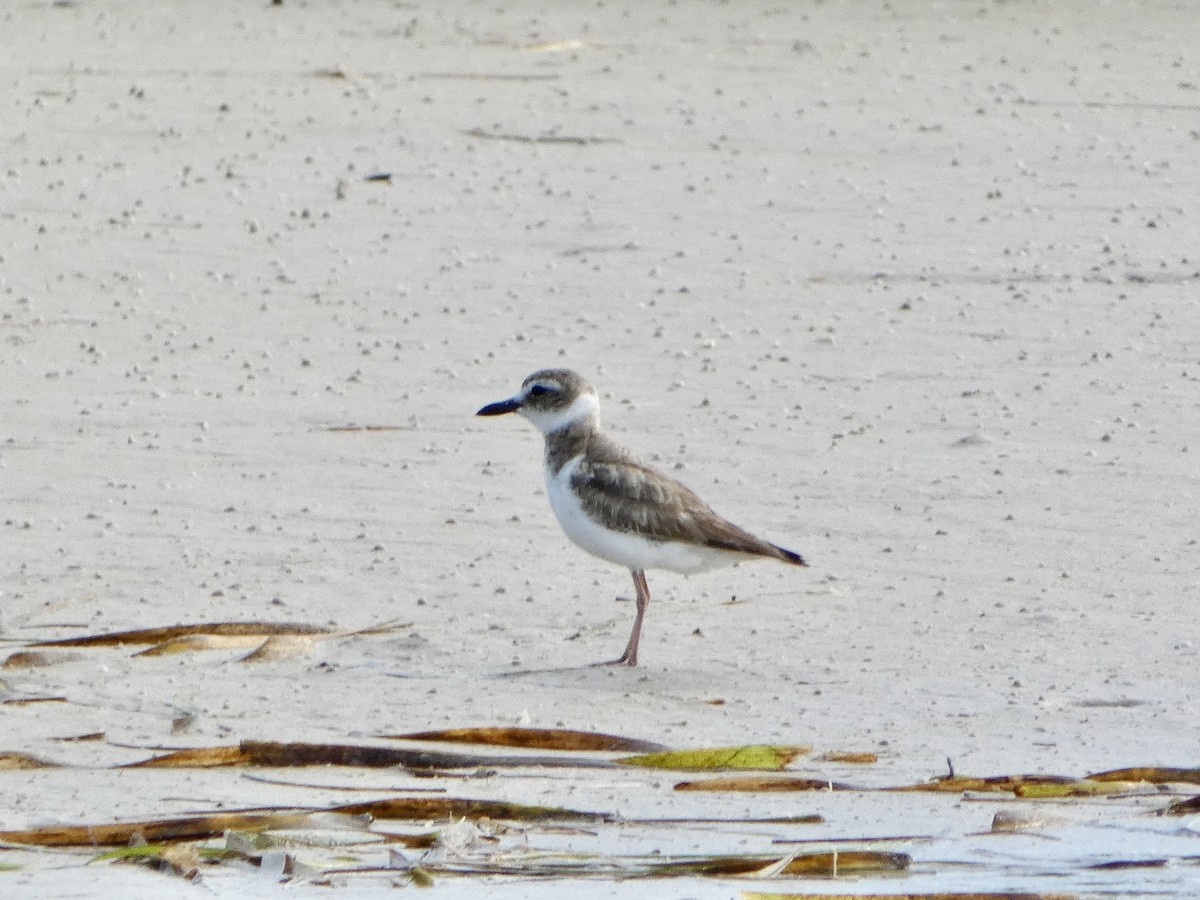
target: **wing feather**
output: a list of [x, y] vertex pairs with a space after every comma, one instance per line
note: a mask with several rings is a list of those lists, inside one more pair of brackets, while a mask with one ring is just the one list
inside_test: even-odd
[[800, 557], [759, 538], [720, 516], [685, 485], [645, 465], [617, 446], [605, 441], [605, 447], [591, 447], [591, 460], [584, 459], [572, 476], [571, 483], [578, 490], [586, 514], [617, 530], [641, 535], [655, 540], [688, 542], [736, 553], [767, 556], [803, 565]]

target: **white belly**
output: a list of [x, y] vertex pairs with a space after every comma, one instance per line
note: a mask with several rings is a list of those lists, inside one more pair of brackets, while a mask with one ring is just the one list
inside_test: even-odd
[[563, 530], [572, 541], [592, 555], [634, 570], [663, 569], [685, 574], [695, 573], [736, 563], [740, 558], [735, 554], [704, 546], [674, 541], [655, 541], [638, 534], [609, 530], [586, 513], [570, 485], [571, 477], [578, 467], [581, 457], [576, 457], [563, 466], [555, 476], [546, 469], [546, 482], [549, 501]]

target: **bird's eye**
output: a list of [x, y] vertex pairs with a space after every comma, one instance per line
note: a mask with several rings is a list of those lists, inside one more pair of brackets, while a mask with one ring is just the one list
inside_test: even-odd
[[538, 384], [540, 385], [534, 385], [530, 390], [530, 396], [537, 397], [541, 397], [551, 393], [551, 389], [545, 386]]

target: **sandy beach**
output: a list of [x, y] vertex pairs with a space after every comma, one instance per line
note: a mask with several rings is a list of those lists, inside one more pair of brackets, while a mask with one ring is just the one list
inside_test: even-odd
[[[158, 819], [209, 810], [332, 806], [416, 790], [602, 812], [608, 824], [570, 834], [483, 822], [444, 854], [469, 862], [512, 849], [602, 855], [784, 853], [772, 841], [899, 837], [908, 872], [810, 879], [434, 876], [432, 897], [738, 897], [742, 892], [900, 894], [987, 890], [1080, 896], [1200, 895], [1200, 817], [1151, 815], [1200, 788], [1140, 786], [1115, 799], [1003, 800], [1030, 827], [996, 838], [997, 803], [974, 795], [877, 792], [948, 775], [1087, 774], [1129, 767], [1199, 767], [1200, 591], [1200, 16], [1179, 3], [477, 3], [68, 1], [18, 4], [1, 13], [4, 161], [0, 168], [0, 473], [4, 481], [0, 669], [0, 831]], [[563, 537], [545, 499], [539, 434], [524, 421], [473, 416], [546, 366], [570, 366], [597, 384], [609, 433], [694, 489], [726, 517], [808, 558], [806, 571], [764, 562], [688, 578], [656, 572], [638, 669], [585, 667], [620, 652], [634, 614], [629, 573], [583, 554]], [[379, 736], [470, 725], [602, 731], [681, 749], [755, 744], [812, 747], [789, 772], [862, 788], [851, 792], [692, 794], [673, 791], [679, 772], [527, 767], [426, 777], [403, 768], [118, 768], [172, 750], [264, 741], [397, 746]], [[140, 865], [88, 861], [104, 848], [0, 848], [4, 898], [392, 895], [412, 873], [337, 874], [330, 845], [288, 847], [304, 878], [255, 862], [205, 864], [198, 883]], [[38, 642], [152, 627], [225, 622], [293, 623], [325, 630], [247, 662], [251, 641], [138, 657], [141, 646], [35, 648]], [[740, 820], [726, 827], [649, 824], [666, 818]], [[819, 760], [825, 754], [872, 753], [874, 764]], [[810, 813], [820, 824], [760, 823]], [[375, 846], [361, 865], [397, 862]]]

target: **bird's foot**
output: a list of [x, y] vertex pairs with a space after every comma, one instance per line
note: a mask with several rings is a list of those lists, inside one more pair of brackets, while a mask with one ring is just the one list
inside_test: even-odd
[[602, 667], [619, 666], [624, 665], [632, 668], [637, 666], [636, 657], [632, 657], [627, 653], [614, 660], [598, 662], [590, 664], [589, 667]]

